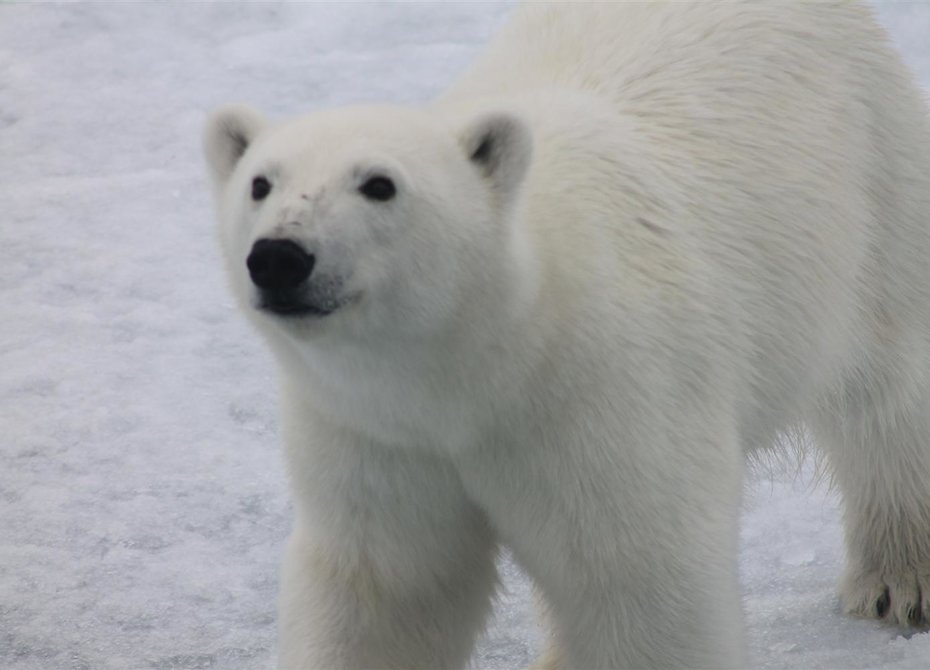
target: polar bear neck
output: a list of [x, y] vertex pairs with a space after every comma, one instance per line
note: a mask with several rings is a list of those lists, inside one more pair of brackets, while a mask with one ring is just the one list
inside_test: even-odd
[[[284, 397], [300, 398], [301, 412], [363, 433], [371, 440], [392, 446], [453, 453], [480, 442], [498, 415], [525, 395], [521, 391], [543, 359], [545, 328], [528, 330], [524, 321], [511, 320], [483, 330], [481, 337], [438, 338], [424, 341], [395, 341], [374, 346], [345, 343], [319, 350], [304, 345], [290, 347], [290, 353], [297, 355], [301, 371], [291, 370], [282, 375], [288, 390]], [[292, 366], [294, 355], [285, 357]], [[528, 338], [526, 332], [537, 333]]]

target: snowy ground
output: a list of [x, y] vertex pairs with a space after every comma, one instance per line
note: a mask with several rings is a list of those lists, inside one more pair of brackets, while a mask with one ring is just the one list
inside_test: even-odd
[[[422, 101], [435, 93], [464, 65], [509, 9], [501, 4], [384, 5], [148, 4], [0, 5], [0, 618], [0, 667], [10, 669], [261, 668], [273, 662], [277, 562], [290, 519], [279, 454], [272, 363], [228, 298], [212, 237], [212, 215], [199, 151], [200, 129], [207, 109], [238, 99], [279, 115], [362, 100]], [[756, 476], [746, 500], [741, 566], [754, 662], [761, 668], [930, 668], [930, 633], [905, 638], [895, 630], [839, 616], [833, 589], [843, 561], [836, 499], [804, 475]], [[507, 589], [475, 658], [476, 668], [524, 666], [540, 648], [526, 581], [505, 561]], [[926, 87], [930, 83], [930, 4], [880, 5], [880, 14]]]

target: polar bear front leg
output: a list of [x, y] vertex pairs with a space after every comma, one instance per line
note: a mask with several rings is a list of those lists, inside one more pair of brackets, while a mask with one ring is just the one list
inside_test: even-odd
[[698, 541], [669, 544], [663, 552], [655, 554], [648, 550], [638, 557], [617, 551], [614, 565], [605, 562], [605, 555], [596, 555], [605, 548], [593, 546], [588, 556], [551, 554], [533, 562], [529, 570], [544, 586], [552, 614], [552, 632], [545, 651], [532, 667], [542, 670], [566, 670], [577, 668], [747, 668], [735, 559], [716, 555], [701, 544], [716, 539], [726, 546], [732, 544], [722, 536], [710, 533]]
[[439, 458], [400, 452], [330, 431], [326, 446], [289, 444], [296, 495], [296, 524], [285, 556], [280, 589], [280, 640], [279, 667], [286, 670], [384, 668], [462, 668], [465, 664], [488, 612], [496, 580], [494, 561], [495, 541], [482, 513], [467, 501], [456, 474]]
[[463, 470], [467, 487], [480, 502], [521, 565], [526, 569], [544, 596], [552, 635], [546, 652], [533, 667], [548, 670], [584, 668], [746, 668], [737, 568], [738, 520], [742, 455], [735, 443], [722, 447], [697, 439], [693, 445], [654, 445], [643, 449], [621, 444], [614, 446], [592, 440], [589, 444], [535, 444], [531, 452], [499, 451], [487, 459], [494, 467], [484, 467], [474, 458], [471, 470]]

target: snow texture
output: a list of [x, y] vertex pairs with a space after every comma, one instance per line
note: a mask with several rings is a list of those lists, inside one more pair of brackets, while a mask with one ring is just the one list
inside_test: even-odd
[[[280, 454], [272, 360], [236, 310], [228, 293], [213, 238], [213, 217], [200, 149], [200, 132], [207, 111], [229, 101], [245, 101], [278, 116], [360, 101], [419, 102], [435, 94], [462, 69], [511, 9], [499, 4], [186, 4], [150, 3], [0, 5], [0, 591], [0, 667], [8, 669], [261, 668], [274, 663], [276, 570], [291, 518]], [[843, 560], [837, 499], [804, 468], [755, 476], [747, 491], [740, 562], [753, 658], [760, 668], [930, 668], [930, 634], [907, 633], [840, 615], [834, 591]], [[502, 559], [505, 589], [473, 662], [478, 669], [526, 666], [542, 646], [528, 583], [507, 558]], [[930, 4], [881, 4], [877, 10], [925, 87], [930, 83]]]

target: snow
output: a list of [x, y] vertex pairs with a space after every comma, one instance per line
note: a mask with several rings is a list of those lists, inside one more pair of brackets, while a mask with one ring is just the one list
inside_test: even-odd
[[[276, 569], [291, 519], [278, 441], [273, 363], [228, 296], [213, 238], [213, 216], [200, 151], [200, 129], [208, 109], [240, 99], [278, 116], [369, 99], [416, 103], [436, 93], [465, 65], [510, 9], [500, 4], [302, 4], [99, 3], [0, 5], [0, 459], [0, 667], [11, 669], [258, 668], [274, 663]], [[843, 562], [838, 500], [804, 468], [755, 475], [747, 490], [740, 564], [753, 660], [761, 668], [930, 668], [930, 633], [914, 634], [840, 616], [834, 590]], [[475, 668], [509, 668], [527, 665], [542, 646], [528, 583], [508, 559], [504, 560], [505, 589], [474, 659]], [[882, 4], [878, 11], [926, 88], [930, 83], [930, 4]]]

